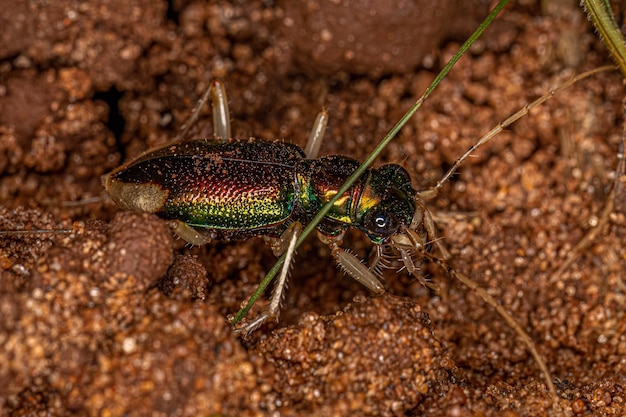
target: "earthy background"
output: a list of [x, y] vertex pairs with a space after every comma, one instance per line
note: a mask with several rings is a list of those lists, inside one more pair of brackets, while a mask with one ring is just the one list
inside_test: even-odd
[[[14, 234], [0, 235], [0, 399], [1, 415], [281, 415], [285, 416], [412, 415], [626, 415], [626, 321], [624, 188], [618, 190], [615, 210], [591, 246], [573, 253], [574, 246], [598, 224], [613, 180], [622, 128], [623, 78], [616, 72], [597, 75], [563, 92], [476, 153], [430, 205], [453, 256], [449, 263], [488, 290], [530, 334], [555, 379], [559, 400], [555, 406], [535, 362], [507, 324], [474, 293], [425, 262], [422, 273], [441, 287], [436, 295], [402, 272], [386, 271], [387, 296], [374, 297], [335, 268], [327, 248], [312, 237], [299, 251], [279, 324], [266, 325], [244, 342], [233, 333], [226, 319], [250, 295], [275, 259], [260, 238], [187, 249], [155, 217], [121, 212], [103, 194], [99, 176], [146, 149], [172, 139], [212, 78], [226, 82], [235, 136], [285, 140], [303, 145], [316, 113], [325, 105], [331, 118], [322, 153], [364, 157], [426, 87], [434, 75], [488, 11], [487, 2], [438, 2], [438, 8], [406, 1], [256, 1], [224, 2], [120, 0], [2, 3], [0, 15], [0, 230], [70, 227], [76, 221], [72, 235]], [[575, 1], [525, 1], [507, 8], [379, 159], [405, 165], [419, 190], [433, 185], [455, 159], [491, 127], [528, 102], [577, 73], [611, 61]], [[344, 245], [365, 258], [371, 245], [358, 233], [350, 233]], [[556, 273], [571, 253], [578, 255], [569, 268]], [[211, 121], [208, 106], [198, 130]]]

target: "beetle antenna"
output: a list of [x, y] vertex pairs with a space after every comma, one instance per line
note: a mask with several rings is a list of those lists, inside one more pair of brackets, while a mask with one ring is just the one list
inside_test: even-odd
[[456, 171], [463, 161], [468, 158], [471, 154], [505, 129], [556, 94], [564, 90], [579, 81], [600, 72], [614, 70], [615, 66], [604, 66], [585, 72], [573, 77], [532, 102], [525, 105], [519, 110], [500, 123], [488, 132], [473, 145], [460, 157], [437, 183], [434, 187], [417, 193], [420, 197], [427, 200], [435, 197], [441, 188]]

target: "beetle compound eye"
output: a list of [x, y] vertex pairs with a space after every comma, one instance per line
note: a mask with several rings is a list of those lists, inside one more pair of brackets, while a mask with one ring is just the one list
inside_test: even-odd
[[398, 229], [399, 225], [397, 216], [391, 212], [387, 212], [382, 210], [378, 210], [371, 213], [366, 220], [365, 225], [369, 233], [378, 236], [387, 237], [395, 234]]
[[376, 227], [381, 229], [385, 228], [387, 224], [387, 220], [384, 216], [380, 215], [379, 215], [374, 220]]

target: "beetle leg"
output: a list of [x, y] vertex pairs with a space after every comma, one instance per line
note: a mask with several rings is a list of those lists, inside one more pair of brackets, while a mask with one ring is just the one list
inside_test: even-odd
[[210, 94], [213, 88], [212, 84], [205, 92], [201, 98], [196, 105], [189, 117], [181, 127], [181, 131], [179, 133], [173, 141], [174, 142], [187, 139], [187, 136], [190, 130], [196, 122], [198, 118], [203, 106], [208, 100]]
[[168, 220], [168, 225], [174, 234], [192, 245], [203, 245], [208, 243], [212, 240], [208, 233], [204, 232], [193, 227], [181, 221], [177, 220]]
[[378, 294], [384, 293], [385, 289], [383, 285], [372, 271], [359, 259], [355, 256], [339, 246], [343, 239], [344, 233], [334, 236], [325, 235], [318, 231], [318, 238], [323, 242], [329, 245], [331, 252], [337, 263], [344, 272], [363, 285], [372, 291]]
[[375, 245], [370, 253], [369, 259], [368, 261], [369, 265], [368, 269], [376, 275], [380, 276], [382, 268], [386, 267], [383, 262], [383, 245]]
[[305, 157], [312, 159], [317, 158], [324, 136], [327, 124], [329, 118], [328, 113], [326, 109], [322, 109], [322, 111], [318, 114], [310, 133], [307, 143], [304, 149]]
[[174, 140], [174, 142], [187, 139], [190, 130], [196, 122], [204, 105], [208, 100], [210, 95], [212, 98], [213, 129], [213, 136], [220, 138], [227, 139], [231, 137], [230, 119], [227, 96], [224, 85], [221, 81], [213, 80], [199, 101], [189, 117], [182, 126], [180, 132]]
[[[390, 243], [393, 248], [399, 253], [406, 269], [409, 274], [415, 276], [421, 284], [435, 291], [439, 290], [438, 286], [419, 274], [419, 269], [412, 257], [416, 254], [419, 256], [425, 256], [428, 252], [425, 251], [428, 242], [425, 242], [422, 236], [415, 231], [413, 223], [411, 227], [398, 234], [391, 236]], [[436, 234], [435, 224], [428, 210], [426, 210], [424, 206], [424, 210], [416, 213], [423, 222], [425, 228], [429, 239], [438, 245], [442, 252], [442, 256], [450, 255], [443, 245], [436, 238]]]
[[213, 132], [214, 137], [225, 139], [231, 138], [231, 131], [228, 101], [225, 88], [222, 82], [215, 79], [211, 84], [212, 100]]
[[269, 305], [263, 310], [261, 314], [249, 323], [242, 329], [242, 333], [246, 334], [254, 331], [269, 319], [274, 318], [278, 322], [280, 307], [287, 284], [287, 281], [293, 260], [295, 255], [296, 243], [302, 231], [302, 224], [298, 222], [294, 222], [283, 233], [279, 239], [283, 242], [287, 242], [285, 260], [278, 278], [274, 285]]
[[336, 244], [331, 244], [330, 246], [332, 254], [341, 269], [357, 281], [372, 291], [378, 294], [381, 294], [385, 292], [385, 288], [372, 271], [359, 259]]
[[[421, 246], [427, 243], [434, 243], [437, 247], [443, 259], [449, 259], [451, 256], [444, 244], [442, 240], [438, 238], [437, 228], [433, 219], [432, 215], [425, 205], [420, 193], [420, 197], [415, 198], [416, 209], [409, 230], [415, 230], [422, 224], [428, 236], [428, 242], [421, 242]], [[433, 190], [436, 192], [436, 189], [430, 189]]]
[[[264, 236], [265, 243], [271, 247], [273, 254], [277, 257], [279, 257], [288, 250], [290, 244], [292, 239], [292, 234], [296, 227], [302, 228], [302, 224], [298, 222], [299, 226], [296, 226], [295, 223], [291, 223], [287, 229], [282, 233], [280, 237], [276, 238], [274, 237]], [[300, 233], [298, 232], [298, 238]]]

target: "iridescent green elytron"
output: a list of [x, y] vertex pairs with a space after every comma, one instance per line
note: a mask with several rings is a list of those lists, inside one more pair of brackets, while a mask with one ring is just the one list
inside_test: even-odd
[[[110, 193], [114, 200], [123, 207], [152, 212], [166, 219], [175, 219], [209, 235], [213, 239], [242, 239], [258, 235], [280, 236], [292, 222], [307, 223], [337, 192], [340, 187], [358, 166], [358, 162], [350, 158], [332, 155], [314, 159], [306, 159], [303, 151], [296, 145], [280, 142], [270, 142], [255, 140], [235, 140], [201, 139], [178, 143], [158, 149], [115, 171], [107, 177], [108, 187], [123, 190]], [[409, 174], [399, 165], [387, 165], [377, 169], [371, 169], [338, 200], [318, 228], [323, 235], [336, 236], [350, 227], [360, 228], [375, 244], [383, 244], [403, 226], [409, 226], [415, 211], [415, 191], [411, 188]], [[133, 189], [137, 195], [151, 189], [152, 208], [147, 210], [140, 200], [134, 207], [128, 205], [139, 200], [126, 198]], [[153, 195], [159, 196], [155, 205]]]

